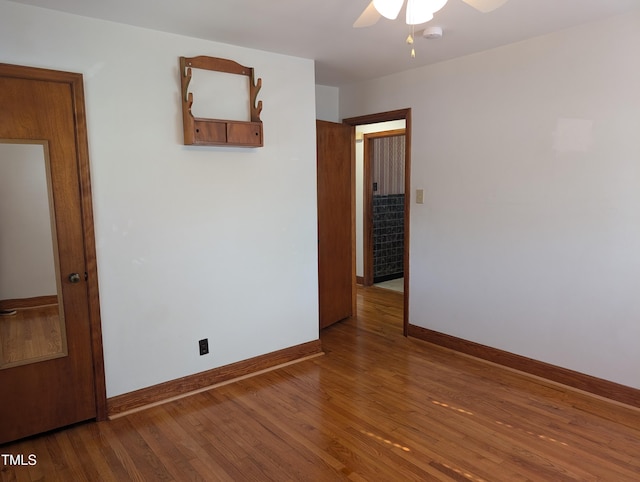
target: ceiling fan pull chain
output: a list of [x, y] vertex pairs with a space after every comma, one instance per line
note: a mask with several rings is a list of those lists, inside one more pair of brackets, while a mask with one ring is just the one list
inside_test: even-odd
[[415, 34], [415, 26], [411, 24], [411, 31], [406, 40], [406, 43], [411, 46], [411, 53], [410, 51], [411, 58], [415, 58], [416, 54], [415, 52], [415, 48], [413, 47]]

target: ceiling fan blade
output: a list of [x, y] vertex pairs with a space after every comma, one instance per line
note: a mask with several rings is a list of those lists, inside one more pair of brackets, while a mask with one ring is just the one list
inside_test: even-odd
[[354, 23], [353, 26], [355, 28], [359, 28], [368, 27], [373, 25], [377, 23], [381, 16], [374, 6], [372, 0], [363, 12]]
[[492, 11], [498, 8], [507, 2], [509, 0], [462, 0], [467, 4], [483, 13], [487, 13]]

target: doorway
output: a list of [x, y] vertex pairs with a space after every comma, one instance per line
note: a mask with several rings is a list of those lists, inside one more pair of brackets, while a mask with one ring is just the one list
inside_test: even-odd
[[[403, 109], [394, 111], [343, 119], [344, 123], [351, 126], [355, 129], [359, 126], [369, 126], [376, 124], [397, 121], [402, 121], [404, 125], [404, 184], [402, 204], [402, 242], [401, 251], [403, 280], [402, 284], [403, 298], [403, 333], [407, 337], [409, 318], [408, 304], [409, 300], [409, 255], [410, 201], [411, 131], [411, 109]], [[371, 217], [371, 213], [365, 214], [365, 197], [364, 190], [369, 189], [372, 199], [373, 195], [373, 183], [369, 182], [363, 188], [362, 196], [356, 196], [362, 199], [363, 220], [360, 224], [363, 228], [362, 239], [372, 239], [372, 235], [364, 232], [367, 228], [364, 222], [364, 216]], [[369, 270], [368, 279], [363, 276], [358, 281], [366, 285], [374, 282], [373, 270]], [[366, 256], [364, 252], [371, 252], [368, 246], [363, 251], [363, 258]], [[373, 265], [373, 260], [367, 261], [362, 261]], [[373, 227], [373, 222], [368, 225]], [[401, 134], [397, 132], [393, 134]]]
[[89, 419], [106, 419], [106, 400], [89, 170], [82, 75], [28, 67], [0, 64], [0, 183], [0, 216], [0, 264], [0, 385], [4, 389], [0, 401], [0, 444]]
[[358, 181], [362, 186], [362, 238], [358, 248], [362, 250], [362, 284], [366, 286], [374, 285], [403, 292], [404, 259], [404, 212], [405, 184], [404, 180], [405, 162], [405, 122], [402, 120], [391, 123], [401, 128], [393, 130], [379, 130], [389, 126], [390, 123], [379, 123], [366, 126], [358, 126], [356, 133], [372, 129], [372, 133], [364, 133], [362, 155], [360, 159], [356, 158], [356, 162], [360, 161], [362, 165], [362, 176]]

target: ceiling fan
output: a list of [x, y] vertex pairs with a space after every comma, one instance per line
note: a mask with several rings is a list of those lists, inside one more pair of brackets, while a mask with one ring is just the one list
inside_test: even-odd
[[[352, 26], [358, 28], [374, 25], [379, 20], [381, 16], [392, 20], [396, 19], [406, 0], [372, 0]], [[445, 6], [448, 0], [407, 0], [406, 13], [406, 23], [409, 25], [416, 25], [428, 22], [433, 18], [433, 14]], [[484, 13], [494, 10], [506, 3], [509, 0], [461, 0], [474, 8]]]

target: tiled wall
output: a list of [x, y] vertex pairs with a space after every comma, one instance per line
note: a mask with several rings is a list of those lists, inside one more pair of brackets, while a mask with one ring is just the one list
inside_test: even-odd
[[395, 194], [391, 195], [373, 195], [373, 209], [374, 283], [403, 276], [404, 228], [404, 194]]

